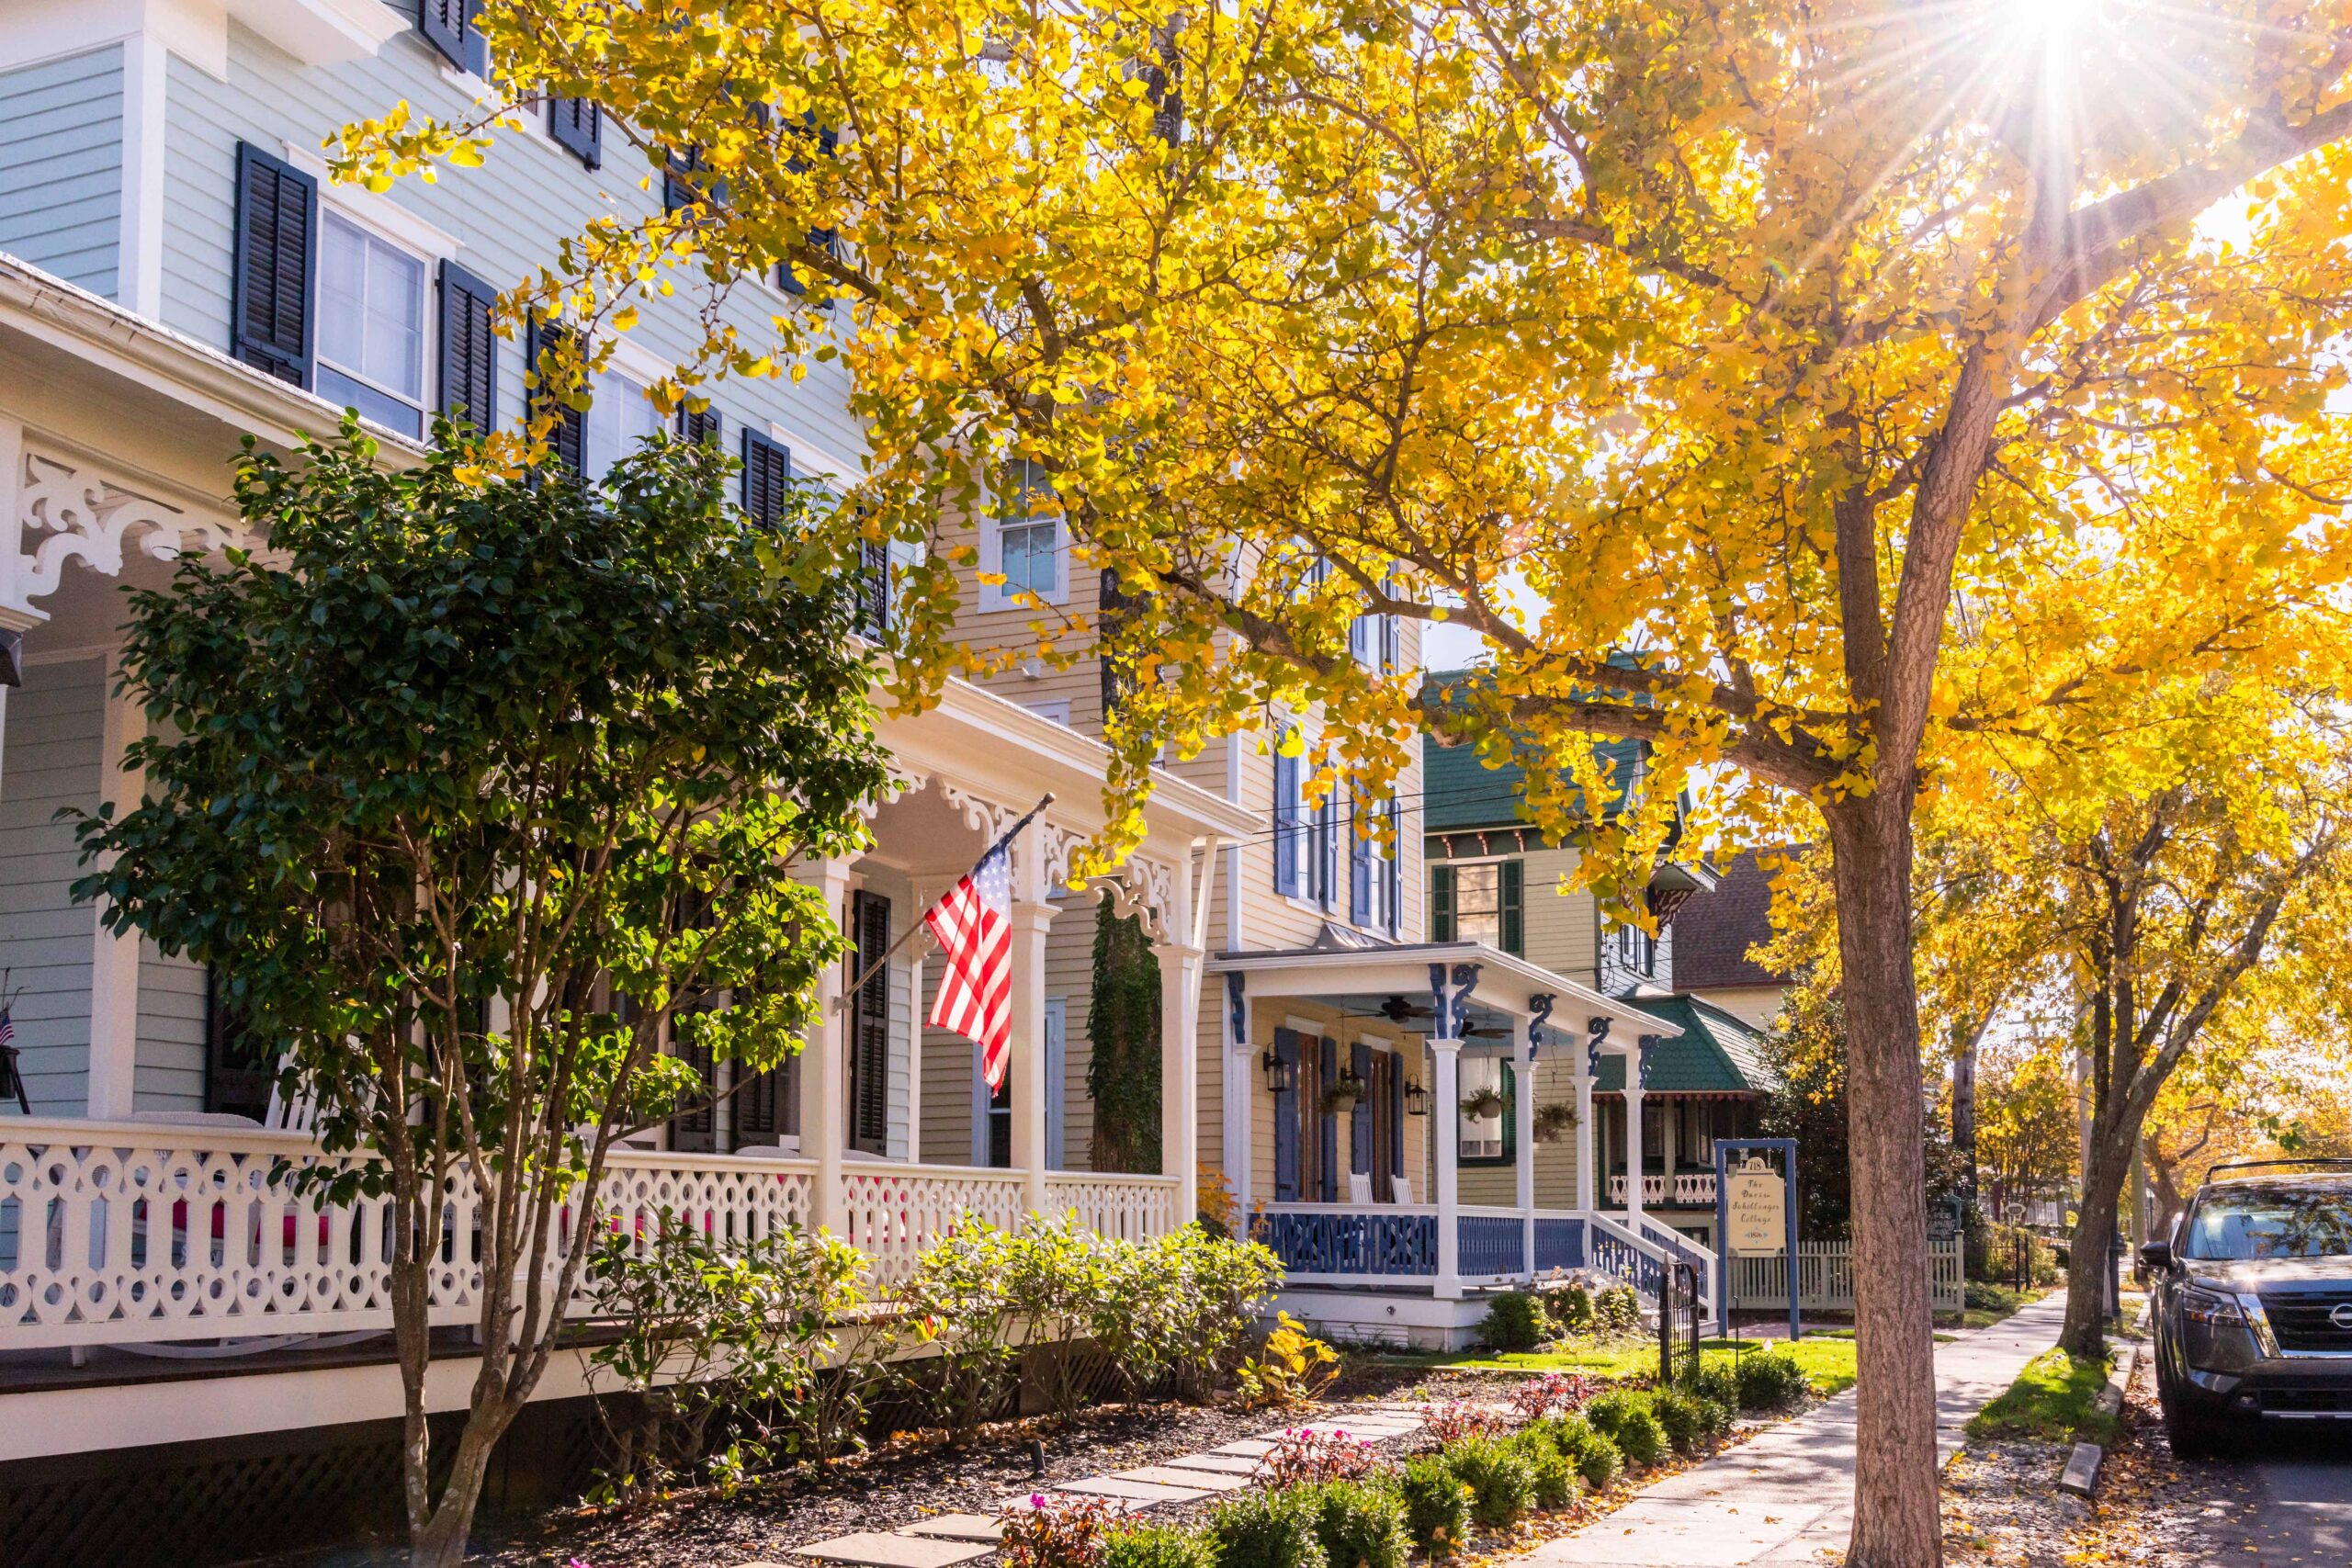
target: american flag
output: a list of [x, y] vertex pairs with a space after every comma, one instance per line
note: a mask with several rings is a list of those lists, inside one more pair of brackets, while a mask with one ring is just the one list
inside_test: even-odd
[[927, 1022], [960, 1033], [981, 1046], [983, 1077], [991, 1092], [1002, 1086], [1010, 1066], [1012, 965], [1010, 943], [1011, 874], [1009, 845], [1036, 812], [1033, 811], [999, 839], [973, 867], [926, 915], [925, 920], [947, 957], [946, 971]]

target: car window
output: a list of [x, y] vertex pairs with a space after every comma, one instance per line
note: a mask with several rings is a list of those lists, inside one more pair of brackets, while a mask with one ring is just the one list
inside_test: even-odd
[[2187, 1256], [2192, 1259], [2238, 1261], [2267, 1258], [2352, 1256], [2352, 1191], [2335, 1190], [2211, 1192], [2199, 1201], [2188, 1229]]

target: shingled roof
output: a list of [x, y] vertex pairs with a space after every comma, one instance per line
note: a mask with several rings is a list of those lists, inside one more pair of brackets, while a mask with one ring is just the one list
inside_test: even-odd
[[1745, 852], [1722, 867], [1714, 888], [1691, 894], [1678, 910], [1674, 922], [1672, 982], [1678, 991], [1784, 985], [1786, 977], [1748, 958], [1750, 947], [1770, 941], [1771, 892], [1767, 874], [1758, 867], [1756, 851]]
[[[1434, 737], [1425, 736], [1423, 759], [1424, 830], [1431, 834], [1511, 827], [1530, 821], [1524, 810], [1524, 773], [1516, 761], [1489, 768], [1475, 746], [1442, 746]], [[1607, 807], [1612, 814], [1621, 805], [1641, 765], [1643, 743], [1630, 738], [1596, 740], [1593, 751], [1611, 767], [1610, 777], [1616, 794]], [[1442, 688], [1448, 682], [1476, 679], [1477, 671], [1434, 672], [1426, 678], [1430, 686]]]
[[[1705, 1092], [1762, 1095], [1773, 1088], [1774, 1077], [1762, 1059], [1760, 1032], [1735, 1015], [1699, 998], [1688, 996], [1656, 997], [1645, 994], [1634, 998], [1634, 1005], [1663, 1021], [1682, 1026], [1681, 1035], [1660, 1039], [1651, 1048], [1651, 1070], [1645, 1092]], [[1593, 1085], [1597, 1092], [1622, 1093], [1624, 1086], [1623, 1057], [1604, 1055]]]

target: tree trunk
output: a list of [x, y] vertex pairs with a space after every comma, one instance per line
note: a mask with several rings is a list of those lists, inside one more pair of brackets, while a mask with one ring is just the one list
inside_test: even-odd
[[1982, 1029], [1963, 1023], [1965, 1038], [1953, 1064], [1951, 1124], [1953, 1148], [1959, 1161], [1964, 1214], [1973, 1222], [1978, 1212], [1976, 1073]]
[[2117, 1232], [2118, 1207], [2129, 1169], [2137, 1127], [2109, 1127], [2107, 1109], [2095, 1108], [2083, 1173], [2083, 1201], [2074, 1233], [2068, 1272], [2068, 1301], [2060, 1343], [2076, 1356], [2094, 1359], [2104, 1355], [2105, 1298], [2110, 1249]]
[[1906, 787], [1847, 801], [1826, 810], [1838, 919], [1846, 1031], [1858, 1372], [1857, 1456], [1854, 1521], [1848, 1568], [1937, 1568], [1942, 1561], [1935, 1430], [1932, 1308], [1928, 1287], [1925, 1195], [1925, 1111], [1912, 953], [1910, 793]]
[[429, 1520], [412, 1528], [411, 1568], [459, 1568], [464, 1557], [491, 1456], [516, 1412], [500, 1396], [492, 1411], [475, 1407], [459, 1437], [449, 1474]]

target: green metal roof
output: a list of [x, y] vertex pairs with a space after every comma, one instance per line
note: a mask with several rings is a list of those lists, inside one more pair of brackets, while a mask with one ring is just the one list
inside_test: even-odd
[[[1476, 749], [1468, 745], [1443, 746], [1425, 735], [1423, 761], [1424, 831], [1431, 833], [1511, 826], [1528, 820], [1523, 805], [1524, 773], [1518, 761], [1489, 768]], [[1642, 759], [1643, 743], [1633, 739], [1596, 740], [1594, 753], [1607, 761], [1616, 795], [1607, 808], [1613, 814], [1634, 778]], [[1433, 673], [1427, 680], [1433, 685], [1476, 677], [1474, 671]]]
[[[1698, 1092], [1767, 1093], [1774, 1085], [1773, 1076], [1761, 1058], [1761, 1033], [1735, 1015], [1695, 996], [1643, 997], [1628, 998], [1642, 1010], [1682, 1028], [1680, 1036], [1660, 1039], [1651, 1048], [1651, 1070], [1646, 1092]], [[1623, 1057], [1604, 1056], [1595, 1081], [1596, 1091], [1622, 1093], [1624, 1086]]]

